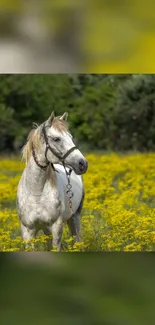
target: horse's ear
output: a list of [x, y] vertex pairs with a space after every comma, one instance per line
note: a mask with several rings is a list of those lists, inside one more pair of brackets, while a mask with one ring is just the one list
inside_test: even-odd
[[67, 121], [68, 115], [68, 113], [66, 112], [60, 117], [60, 121], [61, 120]]
[[54, 111], [53, 111], [48, 119], [46, 123], [50, 128], [55, 117]]

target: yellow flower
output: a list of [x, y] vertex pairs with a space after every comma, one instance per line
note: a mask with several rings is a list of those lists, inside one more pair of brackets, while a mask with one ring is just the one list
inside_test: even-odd
[[[120, 156], [113, 153], [108, 155], [97, 155], [91, 154], [86, 157], [89, 162], [89, 168], [87, 173], [83, 176], [85, 188], [85, 197], [81, 220], [81, 226], [82, 242], [73, 244], [67, 226], [64, 226], [63, 239], [63, 250], [67, 252], [90, 251], [149, 251], [155, 249], [155, 171], [154, 163], [155, 159], [155, 153], [147, 154], [141, 154]], [[24, 249], [24, 244], [20, 236], [20, 226], [15, 206], [15, 202], [17, 187], [24, 165], [18, 160], [6, 160], [2, 159], [0, 162], [0, 251], [19, 251]], [[34, 245], [35, 251], [39, 250], [43, 251], [47, 249], [47, 241], [48, 237], [41, 234], [30, 242]], [[25, 250], [33, 250], [31, 247]]]

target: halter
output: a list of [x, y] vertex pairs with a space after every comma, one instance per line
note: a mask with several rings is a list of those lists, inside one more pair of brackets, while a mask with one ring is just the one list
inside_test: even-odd
[[68, 183], [66, 186], [67, 189], [66, 194], [68, 197], [69, 206], [70, 210], [70, 213], [73, 214], [72, 207], [72, 203], [71, 199], [73, 196], [74, 195], [72, 191], [71, 190], [72, 186], [70, 182], [70, 177], [72, 170], [73, 169], [69, 168], [69, 172], [67, 171], [64, 160], [68, 157], [68, 155], [76, 149], [78, 148], [75, 146], [74, 146], [70, 149], [63, 155], [56, 152], [55, 149], [50, 146], [48, 140], [48, 136], [47, 138], [45, 123], [43, 126], [42, 132], [43, 130], [44, 139], [46, 144], [45, 155], [47, 165], [41, 165], [38, 161], [35, 152], [33, 144], [32, 145], [32, 153], [34, 160], [39, 167], [44, 170], [45, 169], [51, 164], [52, 169], [57, 172], [58, 172], [54, 167], [53, 163], [48, 162], [47, 153], [49, 149], [62, 163], [63, 167], [64, 167]]
[[35, 161], [38, 166], [43, 169], [47, 168], [50, 163], [53, 169], [54, 170], [55, 170], [54, 165], [48, 161], [47, 154], [48, 150], [50, 150], [54, 155], [55, 156], [61, 161], [64, 167], [64, 168], [66, 172], [65, 164], [64, 160], [68, 157], [68, 155], [76, 149], [78, 148], [75, 146], [74, 146], [70, 149], [63, 155], [60, 153], [60, 154], [56, 152], [56, 150], [49, 145], [48, 139], [45, 128], [46, 128], [44, 123], [43, 127], [42, 132], [43, 130], [44, 139], [46, 144], [45, 155], [46, 160], [47, 164], [48, 165], [42, 165], [38, 162], [35, 152], [33, 144], [32, 145], [32, 154]]
[[53, 148], [49, 145], [47, 136], [45, 128], [45, 123], [43, 126], [43, 133], [46, 145], [45, 156], [47, 162], [48, 162], [47, 155], [48, 150], [50, 150], [62, 163], [64, 167], [65, 165], [64, 161], [68, 156], [68, 155], [76, 149], [78, 148], [75, 146], [74, 146], [70, 149], [63, 155], [60, 154], [60, 155], [56, 152], [54, 148]]

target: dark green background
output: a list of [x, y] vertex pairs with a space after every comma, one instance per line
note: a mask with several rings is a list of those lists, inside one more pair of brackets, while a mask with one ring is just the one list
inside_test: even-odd
[[141, 151], [154, 150], [155, 146], [155, 75], [104, 75], [94, 74], [56, 75], [0, 75], [0, 153], [13, 152], [18, 152], [26, 141], [27, 136], [32, 127], [32, 122], [41, 123], [47, 119], [53, 109], [56, 115], [60, 115], [65, 111], [69, 111], [69, 120], [71, 131], [77, 142], [83, 150], [112, 150], [116, 151], [135, 150]]

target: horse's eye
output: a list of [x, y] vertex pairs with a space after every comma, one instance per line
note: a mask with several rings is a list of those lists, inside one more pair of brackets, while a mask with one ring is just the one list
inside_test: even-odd
[[53, 141], [58, 142], [60, 141], [60, 138], [58, 137], [53, 137]]

